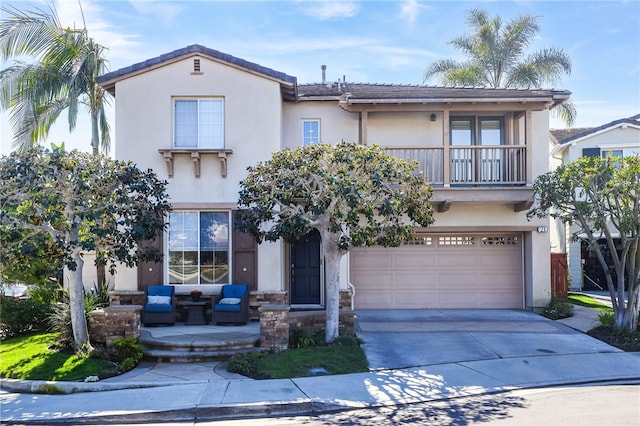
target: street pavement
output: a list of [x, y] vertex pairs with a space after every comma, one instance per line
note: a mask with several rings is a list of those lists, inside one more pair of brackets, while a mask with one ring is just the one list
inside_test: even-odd
[[597, 323], [597, 311], [575, 305], [575, 316], [566, 320], [552, 321], [530, 312], [449, 310], [437, 311], [357, 311], [358, 334], [364, 341], [363, 347], [370, 363], [370, 373], [273, 380], [254, 380], [226, 372], [223, 363], [145, 363], [127, 374], [95, 383], [49, 383], [67, 395], [46, 395], [29, 392], [42, 386], [42, 382], [3, 379], [0, 396], [2, 424], [43, 424], [120, 423], [204, 420], [272, 415], [307, 414], [357, 408], [380, 407], [441, 400], [521, 389], [583, 383], [605, 383], [640, 379], [640, 353], [626, 353], [583, 334]]

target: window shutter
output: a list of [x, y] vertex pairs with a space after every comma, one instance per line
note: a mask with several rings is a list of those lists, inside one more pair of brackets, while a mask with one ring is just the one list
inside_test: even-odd
[[583, 157], [599, 157], [600, 155], [600, 148], [583, 148], [582, 153]]

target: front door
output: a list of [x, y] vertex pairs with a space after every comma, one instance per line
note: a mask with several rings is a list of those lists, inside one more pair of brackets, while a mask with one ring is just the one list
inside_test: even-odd
[[320, 283], [321, 279], [320, 256], [320, 235], [317, 230], [313, 230], [298, 240], [291, 248], [290, 258], [291, 300], [291, 305], [321, 305], [321, 288]]

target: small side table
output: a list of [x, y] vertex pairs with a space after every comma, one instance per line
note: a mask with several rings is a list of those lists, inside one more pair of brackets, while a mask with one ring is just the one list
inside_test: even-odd
[[186, 325], [206, 325], [207, 323], [205, 316], [205, 310], [207, 303], [206, 301], [198, 302], [194, 302], [188, 301], [184, 303], [188, 310], [188, 315]]

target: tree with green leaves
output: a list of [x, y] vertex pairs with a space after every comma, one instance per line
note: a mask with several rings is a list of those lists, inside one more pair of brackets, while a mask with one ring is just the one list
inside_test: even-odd
[[[598, 157], [583, 157], [560, 167], [552, 172], [539, 176], [534, 183], [535, 204], [528, 213], [529, 217], [551, 217], [575, 226], [576, 231], [573, 235], [574, 240], [585, 240], [595, 253], [604, 273], [615, 314], [615, 325], [635, 329], [638, 319], [640, 283], [640, 154], [623, 158], [617, 157], [602, 158]], [[604, 249], [598, 241], [605, 240]], [[625, 276], [628, 288], [625, 294]], [[610, 257], [606, 256], [605, 250], [609, 252]]]
[[417, 172], [417, 165], [389, 155], [381, 147], [359, 145], [342, 142], [336, 145], [317, 144], [296, 149], [286, 149], [273, 154], [272, 159], [249, 168], [248, 176], [242, 181], [238, 206], [244, 210], [238, 227], [256, 236], [258, 242], [283, 240], [292, 243], [314, 229], [319, 232], [326, 270], [326, 341], [330, 342], [338, 337], [339, 311], [339, 261], [352, 247], [377, 245], [398, 246], [413, 235], [412, 224], [426, 226], [432, 223], [431, 188]]
[[[25, 150], [47, 137], [49, 130], [62, 112], [66, 110], [70, 132], [75, 129], [80, 105], [85, 105], [91, 118], [91, 144], [94, 154], [98, 154], [100, 147], [107, 154], [110, 148], [110, 131], [105, 112], [109, 94], [95, 82], [98, 76], [107, 72], [107, 64], [104, 56], [105, 48], [89, 37], [86, 27], [82, 29], [63, 28], [53, 7], [48, 12], [38, 9], [24, 12], [14, 7], [2, 7], [2, 12], [7, 16], [0, 21], [0, 57], [4, 62], [12, 60], [11, 65], [0, 72], [0, 108], [10, 111], [10, 120], [14, 134], [14, 146], [20, 150]], [[31, 61], [23, 61], [23, 57], [30, 57]]]
[[[161, 253], [143, 242], [154, 240], [165, 228], [165, 216], [170, 210], [166, 190], [167, 181], [160, 181], [151, 170], [141, 171], [133, 163], [116, 161], [103, 156], [74, 151], [68, 152], [57, 146], [50, 151], [37, 146], [23, 152], [15, 152], [0, 159], [0, 226], [3, 232], [19, 231], [23, 237], [37, 239], [44, 233], [51, 238], [62, 253], [62, 262], [71, 272], [67, 278], [72, 318], [73, 336], [77, 348], [86, 348], [89, 342], [84, 306], [82, 273], [84, 252], [96, 251], [96, 263], [107, 264], [112, 274], [119, 262], [133, 268], [140, 260], [160, 260]], [[17, 244], [13, 247], [17, 250], [21, 247]]]
[[[503, 88], [539, 88], [545, 85], [558, 83], [563, 75], [571, 73], [571, 59], [562, 49], [546, 48], [527, 55], [527, 49], [539, 30], [538, 17], [527, 15], [521, 15], [506, 23], [498, 16], [490, 18], [485, 10], [473, 9], [468, 12], [467, 22], [471, 33], [453, 39], [448, 43], [465, 55], [466, 60], [442, 59], [429, 64], [424, 73], [425, 82], [435, 77], [440, 76], [440, 83], [446, 85]], [[556, 107], [559, 115], [570, 127], [575, 120], [576, 112], [574, 105], [568, 100]]]

